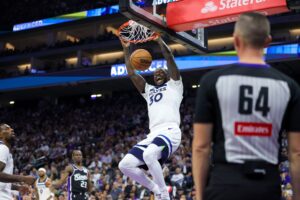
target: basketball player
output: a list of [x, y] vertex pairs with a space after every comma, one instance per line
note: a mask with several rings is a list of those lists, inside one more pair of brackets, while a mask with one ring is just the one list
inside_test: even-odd
[[13, 198], [11, 192], [11, 190], [16, 190], [22, 193], [24, 193], [29, 192], [29, 188], [25, 185], [21, 185], [11, 184], [13, 183], [26, 184], [31, 185], [35, 182], [35, 178], [33, 176], [29, 176], [13, 175], [13, 171], [14, 165], [13, 158], [11, 153], [11, 149], [14, 138], [15, 140], [15, 135], [14, 131], [9, 125], [5, 124], [0, 124], [0, 199], [3, 200], [10, 200]]
[[51, 185], [51, 179], [47, 177], [46, 173], [46, 169], [44, 168], [40, 168], [39, 170], [38, 168], [38, 173], [39, 177], [36, 182], [35, 185], [34, 190], [35, 188], [35, 194], [37, 200], [54, 200], [54, 195], [51, 191], [50, 189]]
[[58, 182], [54, 183], [53, 182], [53, 187], [57, 188], [64, 184], [68, 181], [68, 200], [88, 200], [89, 196], [88, 194], [91, 190], [92, 189], [92, 185], [90, 177], [90, 174], [87, 168], [82, 165], [83, 155], [82, 157], [82, 152], [79, 150], [74, 150], [72, 153], [72, 158], [73, 164], [68, 165], [65, 169], [61, 176], [61, 178]]
[[[267, 200], [281, 200], [281, 182], [278, 168], [279, 142], [283, 128], [288, 131], [290, 168], [294, 193], [293, 200], [300, 200], [300, 111], [300, 89], [296, 82], [268, 65], [264, 60], [264, 48], [271, 42], [270, 29], [270, 23], [266, 17], [257, 13], [247, 13], [241, 15], [235, 25], [234, 34], [234, 45], [239, 58], [239, 62], [228, 66], [223, 69], [210, 72], [202, 78], [197, 94], [194, 126], [193, 151], [192, 161], [197, 200]], [[213, 153], [211, 170], [209, 170], [210, 156], [211, 150]]]
[[[119, 168], [123, 173], [141, 184], [153, 192], [154, 192], [156, 199], [161, 199], [166, 200], [170, 199], [165, 182], [161, 165], [170, 155], [176, 151], [181, 142], [180, 117], [179, 109], [183, 96], [183, 86], [178, 68], [177, 67], [170, 49], [169, 48], [159, 36], [156, 40], [162, 51], [163, 55], [167, 62], [167, 70], [161, 68], [156, 70], [154, 73], [154, 81], [155, 85], [148, 84], [143, 77], [136, 73], [129, 62], [129, 44], [122, 43], [124, 49], [127, 72], [134, 85], [146, 100], [148, 109], [149, 123], [150, 132], [147, 136], [147, 138], [136, 144], [122, 160], [119, 164]], [[141, 168], [144, 167], [148, 168], [153, 180], [152, 180], [147, 176]]]

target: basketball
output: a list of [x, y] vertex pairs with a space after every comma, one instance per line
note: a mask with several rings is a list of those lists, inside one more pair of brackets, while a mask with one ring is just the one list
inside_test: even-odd
[[152, 62], [152, 57], [150, 53], [147, 50], [143, 49], [137, 49], [131, 54], [130, 58], [130, 62], [133, 68], [137, 70], [142, 71], [147, 70], [150, 66]]

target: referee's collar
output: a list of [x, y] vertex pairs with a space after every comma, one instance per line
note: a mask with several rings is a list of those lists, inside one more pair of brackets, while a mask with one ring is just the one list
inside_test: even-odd
[[246, 67], [261, 68], [270, 68], [270, 65], [266, 64], [256, 64], [239, 62], [235, 64], [239, 65], [238, 66], [242, 67]]

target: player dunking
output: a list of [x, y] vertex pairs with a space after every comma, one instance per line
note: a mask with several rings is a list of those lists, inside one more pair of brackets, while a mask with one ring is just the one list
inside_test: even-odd
[[[147, 136], [147, 138], [136, 144], [122, 160], [119, 164], [119, 168], [123, 173], [141, 184], [153, 192], [154, 192], [156, 199], [170, 200], [170, 199], [165, 182], [161, 165], [172, 153], [174, 153], [180, 144], [181, 140], [181, 131], [179, 127], [180, 123], [180, 114], [179, 110], [183, 95], [183, 86], [179, 71], [177, 67], [170, 49], [159, 36], [155, 41], [158, 43], [167, 62], [167, 66], [168, 70], [162, 69], [157, 69], [154, 73], [154, 78], [155, 86], [148, 84], [142, 76], [138, 75], [129, 63], [129, 44], [121, 42], [124, 49], [127, 72], [130, 78], [135, 86], [145, 99], [147, 102], [150, 132]], [[145, 165], [154, 179], [152, 181], [141, 168]]]
[[92, 189], [92, 185], [89, 172], [87, 168], [85, 168], [82, 164], [83, 157], [82, 156], [82, 152], [79, 150], [75, 150], [72, 152], [72, 156], [73, 164], [68, 165], [65, 169], [61, 176], [61, 178], [57, 183], [53, 183], [53, 187], [59, 187], [68, 181], [68, 200], [88, 200], [89, 197], [88, 192]]

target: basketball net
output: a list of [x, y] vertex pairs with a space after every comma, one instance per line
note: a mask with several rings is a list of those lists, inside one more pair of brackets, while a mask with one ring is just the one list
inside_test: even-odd
[[121, 40], [126, 43], [142, 43], [150, 41], [158, 37], [158, 34], [146, 27], [132, 20], [129, 20], [129, 21], [120, 26], [120, 27], [118, 30], [118, 35]]

